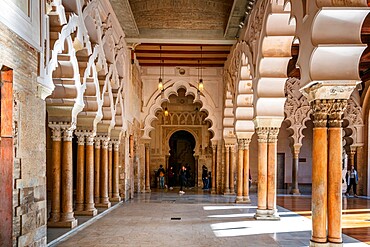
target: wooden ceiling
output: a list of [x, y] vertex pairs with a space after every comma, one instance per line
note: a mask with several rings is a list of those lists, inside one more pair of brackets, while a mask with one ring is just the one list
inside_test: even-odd
[[141, 66], [161, 66], [173, 66], [196, 67], [201, 65], [205, 67], [223, 67], [229, 53], [232, 45], [208, 44], [162, 44], [144, 43], [137, 46], [134, 51], [137, 59]]

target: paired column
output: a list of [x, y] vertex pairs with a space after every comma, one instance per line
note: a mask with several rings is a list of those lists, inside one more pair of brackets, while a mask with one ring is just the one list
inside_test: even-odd
[[109, 141], [108, 144], [108, 195], [109, 199], [112, 199], [112, 185], [113, 165], [113, 146], [112, 141]]
[[149, 143], [145, 143], [145, 192], [151, 192], [150, 185], [150, 152], [150, 145]]
[[237, 192], [236, 203], [249, 203], [251, 202], [249, 196], [249, 147], [250, 139], [238, 139], [238, 153], [237, 174]]
[[319, 99], [311, 102], [311, 107], [313, 111], [314, 119], [313, 142], [312, 183], [312, 227], [311, 246], [327, 246], [327, 242], [336, 245], [342, 245], [342, 232], [341, 228], [342, 204], [342, 195], [341, 182], [342, 176], [341, 172], [342, 166], [342, 128], [341, 128], [343, 113], [347, 105], [347, 100], [342, 99], [332, 100]]
[[[76, 200], [75, 215], [94, 216], [98, 213], [95, 207], [93, 194], [94, 192], [94, 150], [93, 143], [94, 137], [92, 132], [82, 131], [75, 131], [78, 138], [77, 161], [77, 171], [76, 186], [77, 184], [76, 193]], [[86, 144], [86, 150], [85, 147], [85, 142]]]
[[298, 144], [298, 143], [293, 145], [293, 155], [292, 174], [292, 185], [291, 194], [296, 195], [300, 195], [300, 193], [298, 185], [298, 178], [299, 160], [300, 147], [301, 149], [302, 144]]
[[225, 185], [224, 194], [230, 194], [230, 189], [229, 185], [230, 179], [229, 181], [230, 165], [230, 145], [228, 144], [225, 145], [226, 152], [225, 168], [224, 180]]
[[95, 155], [94, 162], [94, 199], [95, 205], [99, 204], [100, 202], [100, 162], [101, 146], [101, 142], [100, 138], [96, 137], [95, 138], [95, 148], [94, 157]]
[[111, 201], [116, 202], [121, 201], [121, 199], [119, 195], [119, 144], [120, 144], [118, 140], [114, 140], [113, 142], [112, 140], [113, 146], [113, 165], [112, 184], [112, 197]]
[[108, 189], [108, 151], [109, 137], [102, 137], [101, 153], [100, 174], [100, 203], [95, 205], [98, 207], [106, 208], [110, 208], [111, 204], [109, 200]]
[[276, 167], [277, 145], [277, 140], [278, 128], [266, 127], [259, 127], [255, 130], [258, 136], [258, 205], [255, 217], [258, 220], [279, 220], [280, 218], [277, 213], [276, 206]]

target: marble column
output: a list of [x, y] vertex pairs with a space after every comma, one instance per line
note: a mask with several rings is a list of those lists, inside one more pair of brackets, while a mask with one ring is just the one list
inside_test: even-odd
[[150, 184], [150, 145], [149, 143], [145, 143], [145, 192], [149, 193], [150, 191], [151, 193]]
[[83, 132], [81, 131], [76, 131], [77, 141], [78, 145], [77, 150], [77, 164], [76, 185], [76, 198], [75, 211], [75, 215], [79, 215], [80, 212], [84, 211], [84, 190], [85, 164], [85, 136]]
[[217, 145], [212, 143], [212, 166], [211, 177], [212, 179], [211, 184], [212, 182], [211, 194], [216, 194], [216, 161], [217, 149]]
[[100, 168], [100, 203], [95, 205], [98, 207], [105, 208], [109, 208], [111, 205], [108, 194], [108, 147], [109, 139], [108, 137], [104, 137], [103, 139], [102, 137], [101, 159]]
[[347, 105], [347, 100], [330, 100], [331, 106], [329, 113], [329, 121], [328, 156], [328, 203], [328, 241], [332, 244], [342, 244], [342, 182], [341, 184], [342, 176], [342, 125], [343, 113]]
[[230, 148], [230, 177], [229, 181], [230, 185], [230, 193], [234, 195], [235, 195], [235, 184], [234, 186], [235, 180], [235, 176], [236, 158], [236, 154], [235, 156], [236, 150], [236, 145], [234, 144], [232, 144]]
[[267, 176], [268, 150], [267, 146], [268, 136], [269, 129], [264, 127], [259, 127], [255, 130], [258, 136], [258, 190], [258, 196], [257, 209], [256, 213], [254, 217], [257, 219], [265, 219], [268, 214], [267, 211]]
[[53, 223], [59, 222], [60, 218], [61, 210], [60, 208], [61, 204], [61, 200], [60, 196], [61, 190], [61, 130], [59, 125], [55, 125], [51, 126], [49, 125], [52, 131], [52, 174], [51, 179], [52, 177], [52, 189], [51, 206], [51, 210], [50, 217], [48, 221], [48, 227], [53, 225]]
[[112, 196], [112, 184], [113, 160], [113, 152], [112, 141], [109, 141], [108, 146], [108, 196], [111, 200]]
[[349, 162], [350, 164], [348, 168], [349, 169], [351, 169], [351, 166], [354, 166], [355, 168], [355, 163], [356, 147], [354, 146], [355, 147], [351, 146], [350, 149], [350, 162]]
[[243, 139], [244, 144], [243, 159], [243, 171], [244, 169], [243, 176], [243, 202], [246, 203], [251, 203], [250, 197], [249, 194], [249, 180], [250, 174], [249, 176], [250, 171], [249, 160], [249, 147], [251, 139], [247, 138], [245, 139]]
[[243, 169], [244, 163], [243, 165], [244, 157], [244, 139], [238, 139], [238, 154], [237, 173], [237, 190], [236, 203], [242, 203], [243, 201]]
[[225, 169], [224, 178], [225, 182], [224, 194], [230, 194], [229, 180], [230, 166], [230, 146], [231, 145], [227, 144], [225, 146], [225, 153], [226, 157], [225, 164]]
[[293, 153], [293, 157], [292, 172], [292, 183], [291, 194], [296, 195], [300, 195], [300, 193], [298, 183], [298, 178], [299, 160], [299, 155], [302, 144], [297, 143], [295, 144], [294, 144], [292, 149]]
[[330, 106], [327, 100], [315, 100], [311, 102], [311, 107], [313, 112], [314, 124], [313, 133], [312, 156], [313, 157], [312, 164], [312, 197], [311, 201], [312, 205], [312, 232], [310, 245], [315, 246], [326, 244], [327, 240], [327, 230], [326, 226], [327, 220], [327, 171], [328, 155], [327, 132], [327, 118], [329, 107]]
[[60, 221], [60, 223], [69, 228], [73, 228], [77, 225], [77, 221], [74, 217], [73, 206], [73, 164], [72, 145], [73, 129], [63, 129], [63, 142], [62, 165], [62, 174], [61, 178], [62, 198], [61, 206], [62, 211]]
[[277, 167], [277, 137], [279, 132], [279, 128], [275, 127], [274, 128], [270, 128], [268, 138], [268, 153], [267, 176], [267, 202], [268, 218], [271, 220], [279, 220], [280, 218], [278, 214], [277, 215], [276, 198], [276, 183], [277, 177], [276, 179]]
[[119, 195], [119, 144], [120, 144], [118, 140], [115, 140], [113, 143], [114, 147], [113, 152], [113, 170], [112, 197], [111, 201], [116, 202], [121, 201], [121, 199]]
[[95, 151], [94, 156], [95, 154], [94, 163], [94, 199], [95, 205], [99, 203], [100, 203], [100, 165], [101, 147], [101, 142], [100, 138], [96, 137], [95, 138]]
[[86, 184], [85, 193], [85, 205], [84, 212], [85, 210], [85, 215], [94, 216], [97, 214], [97, 209], [95, 208], [94, 199], [94, 145], [94, 137], [93, 133], [89, 133], [86, 137], [86, 159], [85, 186]]

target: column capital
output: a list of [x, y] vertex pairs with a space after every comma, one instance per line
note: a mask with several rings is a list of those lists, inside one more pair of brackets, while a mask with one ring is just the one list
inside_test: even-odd
[[149, 148], [150, 146], [150, 144], [148, 143], [144, 143], [145, 148]]
[[102, 139], [101, 137], [102, 149], [108, 149], [109, 141], [109, 137], [103, 137]]
[[95, 147], [96, 149], [100, 149], [101, 145], [101, 139], [98, 137], [94, 137]]
[[268, 139], [269, 129], [268, 127], [258, 127], [257, 126], [256, 131], [258, 138], [258, 142], [266, 143]]
[[343, 117], [344, 112], [347, 106], [347, 100], [345, 99], [334, 99], [336, 100], [331, 100], [329, 101], [331, 105], [330, 109], [329, 110], [329, 127], [342, 127]]
[[249, 145], [251, 141], [251, 139], [247, 138], [241, 138], [239, 139], [238, 140], [238, 149], [242, 150], [249, 149]]
[[112, 149], [113, 145], [112, 141], [108, 141], [108, 150], [111, 151], [112, 151], [113, 147]]
[[327, 125], [327, 118], [331, 104], [330, 104], [329, 100], [323, 99], [317, 99], [310, 102], [312, 111], [314, 120], [313, 118], [314, 127], [326, 127]]
[[92, 134], [88, 135], [86, 137], [86, 145], [88, 146], [92, 146], [94, 143], [94, 135]]
[[73, 135], [73, 129], [63, 129], [63, 141], [72, 141]]
[[277, 142], [278, 132], [279, 134], [279, 128], [275, 127], [271, 127], [273, 128], [270, 128], [269, 132], [268, 141], [269, 143], [273, 143]]
[[52, 133], [51, 137], [53, 141], [61, 141], [61, 135], [62, 135], [60, 126], [58, 125], [50, 126], [49, 124], [49, 126], [51, 129]]

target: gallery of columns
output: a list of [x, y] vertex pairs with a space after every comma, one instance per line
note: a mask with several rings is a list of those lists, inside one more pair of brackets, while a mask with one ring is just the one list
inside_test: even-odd
[[[30, 22], [29, 34], [15, 23], [4, 22], [5, 14], [0, 14], [0, 46], [13, 41], [13, 47], [5, 47], [0, 51], [1, 85], [1, 156], [0, 197], [6, 198], [6, 203], [1, 204], [0, 217], [6, 219], [0, 231], [0, 239], [5, 246], [46, 246], [47, 228], [74, 228], [79, 225], [77, 216], [96, 217], [99, 211], [135, 197], [137, 193], [151, 193], [159, 190], [157, 171], [161, 164], [166, 171], [173, 169], [175, 174], [173, 182], [174, 191], [179, 190], [178, 172], [183, 165], [190, 169], [188, 187], [202, 190], [202, 167], [206, 166], [210, 174], [210, 189], [202, 193], [223, 195], [235, 198], [236, 204], [251, 204], [251, 192], [257, 195], [257, 209], [254, 220], [280, 220], [277, 204], [277, 193], [300, 195], [309, 192], [312, 196], [312, 219], [311, 246], [342, 246], [342, 195], [346, 189], [345, 175], [350, 166], [355, 166], [359, 174], [358, 195], [370, 195], [370, 178], [368, 136], [369, 101], [368, 44], [370, 40], [370, 23], [368, 2], [364, 0], [348, 1], [321, 0], [317, 1], [245, 1], [250, 7], [243, 14], [243, 20], [234, 39], [211, 44], [207, 48], [207, 40], [192, 40], [190, 46], [201, 52], [194, 67], [175, 64], [149, 66], [139, 57], [144, 53], [146, 42], [132, 38], [122, 22], [123, 15], [133, 18], [129, 3], [126, 7], [109, 0], [52, 0], [42, 1], [40, 6], [27, 6], [29, 13], [39, 13], [37, 22]], [[207, 60], [213, 46], [228, 47], [222, 66], [198, 65]], [[178, 40], [160, 39], [154, 43], [161, 60], [176, 52], [165, 50], [178, 44]], [[28, 59], [17, 61], [18, 51], [29, 55]], [[11, 153], [6, 145], [8, 140], [14, 148]], [[20, 6], [8, 5], [17, 12]], [[169, 187], [169, 178], [165, 176], [165, 184]], [[13, 133], [9, 134], [9, 125], [13, 126]], [[118, 7], [124, 9], [119, 13], [115, 12]]]

